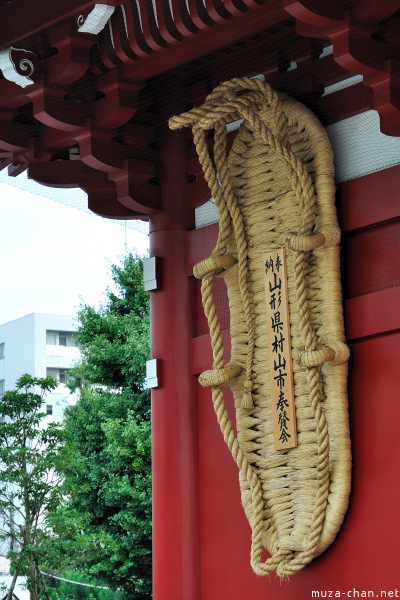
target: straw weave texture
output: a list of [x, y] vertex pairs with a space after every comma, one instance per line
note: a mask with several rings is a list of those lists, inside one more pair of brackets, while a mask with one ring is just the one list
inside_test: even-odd
[[[276, 92], [260, 80], [236, 79], [219, 85], [201, 107], [170, 119], [170, 128], [191, 127], [202, 168], [219, 211], [219, 237], [211, 256], [195, 266], [195, 276], [201, 278], [203, 304], [209, 325], [214, 357], [213, 368], [200, 376], [201, 385], [210, 386], [215, 410], [223, 436], [238, 466], [243, 506], [252, 529], [251, 565], [257, 574], [264, 575], [276, 570], [280, 577], [287, 577], [298, 571], [329, 546], [340, 528], [349, 501], [351, 462], [346, 388], [348, 351], [344, 336], [339, 261], [340, 235], [334, 201], [335, 190], [332, 151], [325, 131], [313, 114], [297, 101]], [[267, 337], [263, 253], [286, 246], [288, 273], [288, 287], [298, 443], [296, 448], [278, 451], [274, 448]], [[220, 328], [212, 295], [213, 277], [223, 277], [227, 286], [231, 319], [231, 359], [226, 365]], [[230, 386], [235, 400], [237, 436], [229, 420], [223, 398], [223, 386]], [[226, 123], [243, 118], [228, 157], [226, 146]], [[214, 130], [214, 146], [211, 153], [207, 144], [208, 130]], [[261, 555], [264, 547], [272, 555], [263, 563]]]

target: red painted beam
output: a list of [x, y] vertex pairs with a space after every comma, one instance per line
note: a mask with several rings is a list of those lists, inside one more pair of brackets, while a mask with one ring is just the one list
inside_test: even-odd
[[345, 307], [346, 336], [349, 341], [353, 340], [379, 334], [400, 330], [400, 287], [397, 287], [388, 289], [346, 300]]
[[[198, 375], [204, 371], [212, 368], [212, 351], [210, 335], [206, 334], [193, 338], [191, 343], [192, 349], [192, 361], [191, 370], [193, 375]], [[222, 338], [225, 350], [226, 350], [225, 361], [228, 362], [230, 357], [231, 342], [229, 329], [222, 330]]]
[[154, 600], [200, 600], [200, 525], [199, 520], [197, 379], [191, 375], [191, 322], [189, 284], [186, 271], [187, 230], [194, 226], [194, 209], [187, 209], [186, 198], [185, 153], [186, 145], [184, 132], [172, 132], [167, 129], [167, 118], [182, 111], [183, 96], [179, 81], [168, 79], [169, 93], [161, 97], [168, 98], [163, 107], [163, 116], [159, 142], [161, 170], [161, 192], [163, 211], [151, 217], [150, 254], [162, 258], [162, 289], [151, 292], [151, 357], [160, 359], [162, 366], [161, 386], [152, 391], [153, 512], [153, 555], [154, 577], [153, 594]]
[[343, 183], [339, 186], [337, 198], [339, 219], [341, 228], [345, 232], [363, 228], [395, 218], [400, 217], [400, 166], [396, 166], [352, 180]]
[[150, 236], [151, 255], [162, 257], [163, 290], [151, 292], [151, 357], [160, 359], [162, 364], [161, 386], [152, 392], [153, 515], [153, 596], [155, 600], [200, 600], [199, 543], [200, 532], [198, 498], [198, 428], [196, 378], [192, 376], [190, 353], [191, 325], [190, 305], [185, 267], [186, 231], [177, 229], [152, 232]]
[[217, 240], [218, 232], [218, 223], [217, 223], [204, 227], [192, 230], [188, 235], [187, 260], [187, 273], [188, 277], [193, 275], [193, 266], [198, 262], [208, 257], [211, 253]]

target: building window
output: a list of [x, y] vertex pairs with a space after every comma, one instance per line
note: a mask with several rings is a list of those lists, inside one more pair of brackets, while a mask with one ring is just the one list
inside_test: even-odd
[[47, 330], [46, 333], [46, 345], [57, 345], [69, 347], [77, 347], [76, 337], [76, 333], [74, 332], [59, 331]]
[[53, 413], [53, 409], [52, 405], [48, 405], [50, 404], [46, 405], [46, 414], [48, 415], [52, 415]]
[[48, 376], [53, 377], [53, 378], [58, 380], [59, 378], [59, 369], [55, 368], [49, 368], [49, 366], [46, 370], [46, 376]]
[[58, 339], [57, 332], [53, 331], [46, 331], [46, 344], [49, 345], [58, 345]]
[[69, 369], [63, 368], [56, 368], [48, 367], [46, 370], [46, 375], [55, 378], [59, 383], [64, 384], [65, 384], [66, 378], [66, 372], [70, 370]]
[[3, 342], [4, 343], [0, 343], [0, 359], [3, 359], [5, 356], [5, 343]]
[[69, 370], [67, 369], [59, 369], [59, 379], [60, 383], [65, 384], [66, 378], [65, 374], [67, 373], [65, 372]]
[[6, 380], [2, 379], [0, 381], [0, 395], [1, 397], [4, 393], [5, 391], [5, 381]]

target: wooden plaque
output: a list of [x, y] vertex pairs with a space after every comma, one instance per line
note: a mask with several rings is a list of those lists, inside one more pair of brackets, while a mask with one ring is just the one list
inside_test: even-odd
[[268, 347], [270, 370], [271, 396], [273, 419], [275, 449], [279, 450], [297, 447], [297, 439], [293, 379], [293, 373], [291, 349], [291, 341], [287, 284], [287, 270], [285, 249], [281, 248], [263, 255], [265, 278], [266, 315], [267, 319]]

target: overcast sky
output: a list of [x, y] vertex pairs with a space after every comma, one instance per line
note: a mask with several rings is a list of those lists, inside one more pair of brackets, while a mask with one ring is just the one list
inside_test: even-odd
[[[0, 240], [1, 272], [0, 295], [0, 324], [34, 312], [75, 315], [81, 300], [90, 305], [97, 305], [104, 299], [103, 292], [111, 283], [109, 272], [110, 265], [119, 261], [125, 252], [125, 240], [128, 252], [136, 250], [143, 255], [148, 250], [148, 235], [112, 222], [1, 182], [9, 180], [3, 171], [0, 178]], [[50, 190], [42, 186], [38, 187], [32, 182], [28, 187], [46, 193], [61, 195], [67, 199], [77, 194], [86, 197], [80, 190]], [[22, 173], [19, 185], [26, 187], [26, 177]], [[142, 229], [147, 229], [145, 224]]]

